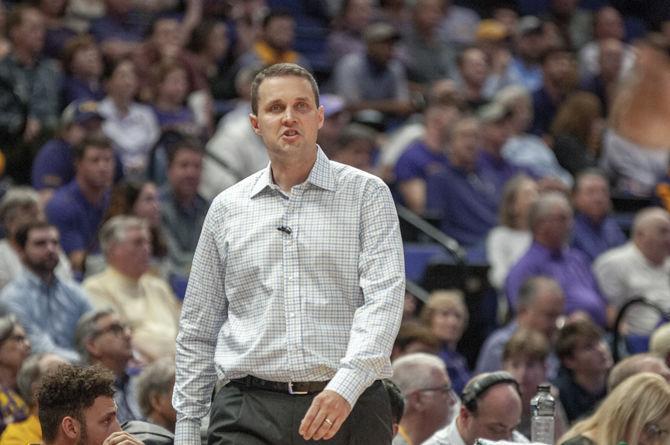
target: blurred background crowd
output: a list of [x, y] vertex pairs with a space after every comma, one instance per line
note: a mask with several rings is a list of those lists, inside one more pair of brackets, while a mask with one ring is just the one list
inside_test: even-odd
[[[551, 380], [561, 403], [561, 433], [605, 398], [611, 366], [630, 354], [659, 359], [658, 370], [669, 375], [670, 328], [664, 326], [670, 309], [670, 5], [667, 1], [573, 0], [3, 0], [0, 13], [0, 314], [0, 431], [11, 425], [38, 433], [33, 387], [48, 367], [61, 361], [100, 364], [115, 372], [119, 421], [147, 420], [173, 431], [175, 419], [170, 400], [174, 378], [173, 355], [179, 312], [199, 234], [210, 201], [224, 189], [268, 165], [264, 146], [249, 125], [251, 81], [259, 70], [273, 63], [292, 62], [308, 68], [318, 80], [326, 119], [318, 143], [328, 157], [380, 176], [390, 187], [397, 202], [404, 242], [408, 284], [404, 320], [392, 358], [419, 351], [439, 356], [457, 395], [476, 374], [506, 369], [518, 380], [524, 407], [520, 431], [528, 434], [528, 402], [538, 383]], [[431, 435], [407, 433], [420, 406], [415, 379], [398, 378], [406, 404], [405, 443], [420, 444]], [[431, 433], [448, 424], [458, 409], [430, 410]]]

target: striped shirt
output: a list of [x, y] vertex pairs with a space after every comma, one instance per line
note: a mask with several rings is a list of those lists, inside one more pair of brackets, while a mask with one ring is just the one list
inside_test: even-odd
[[398, 220], [389, 190], [380, 179], [350, 167], [330, 161], [318, 147], [317, 159], [306, 181], [285, 194], [272, 182], [270, 166], [226, 190], [214, 200], [206, 218], [196, 252], [181, 316], [177, 347], [177, 378], [173, 402], [178, 414], [176, 444], [199, 444], [200, 419], [207, 414], [212, 391], [217, 379], [222, 383], [248, 375], [272, 381], [330, 381], [327, 388], [340, 394], [353, 406], [360, 395], [373, 381], [391, 375], [389, 356], [401, 320], [404, 290], [404, 262]]

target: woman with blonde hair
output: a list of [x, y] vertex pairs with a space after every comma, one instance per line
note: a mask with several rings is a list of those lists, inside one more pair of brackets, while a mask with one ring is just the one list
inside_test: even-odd
[[459, 394], [469, 379], [471, 374], [465, 358], [455, 349], [468, 324], [469, 315], [462, 292], [455, 290], [438, 290], [433, 292], [421, 312], [421, 320], [440, 341], [440, 350], [438, 354], [446, 364], [448, 374], [454, 389]]
[[590, 445], [594, 444], [613, 445], [624, 443], [628, 445], [653, 445], [668, 444], [670, 437], [670, 387], [664, 379], [657, 374], [649, 373], [640, 373], [627, 379], [614, 389], [601, 404], [594, 414], [588, 418], [577, 423], [557, 442], [562, 445]]

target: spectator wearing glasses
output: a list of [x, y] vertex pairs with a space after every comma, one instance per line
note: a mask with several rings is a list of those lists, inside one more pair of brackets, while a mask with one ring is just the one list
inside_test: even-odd
[[120, 422], [142, 419], [142, 415], [137, 400], [135, 389], [134, 380], [129, 373], [129, 365], [133, 357], [131, 341], [132, 337], [130, 329], [112, 309], [107, 308], [92, 311], [84, 315], [77, 324], [76, 337], [77, 347], [86, 363], [91, 365], [96, 364], [108, 369], [114, 373], [115, 379], [113, 386], [115, 391], [114, 397], [117, 407], [117, 416]]
[[653, 445], [667, 443], [670, 430], [670, 387], [660, 375], [644, 372], [629, 378], [616, 387], [612, 392], [600, 405], [596, 412], [588, 418], [575, 424], [558, 442], [563, 445], [584, 445], [625, 443], [643, 445]]
[[11, 423], [23, 420], [28, 416], [28, 407], [18, 392], [17, 377], [22, 364], [30, 352], [30, 343], [23, 328], [12, 314], [0, 318], [0, 433]]
[[399, 386], [405, 399], [405, 410], [401, 420], [398, 434], [394, 440], [392, 445], [417, 445], [422, 443], [450, 421], [457, 398], [451, 387], [451, 383], [447, 374], [444, 362], [437, 356], [425, 353], [412, 353], [400, 358], [393, 363], [393, 381]]

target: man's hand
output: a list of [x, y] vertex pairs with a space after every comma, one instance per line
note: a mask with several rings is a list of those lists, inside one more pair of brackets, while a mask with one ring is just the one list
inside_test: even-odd
[[299, 431], [300, 435], [306, 440], [328, 440], [335, 436], [351, 411], [351, 406], [344, 398], [335, 392], [330, 390], [325, 390], [314, 398], [312, 403], [301, 423]]
[[113, 433], [109, 436], [105, 440], [102, 445], [143, 445], [143, 443], [135, 438], [127, 432], [122, 431], [118, 431]]

